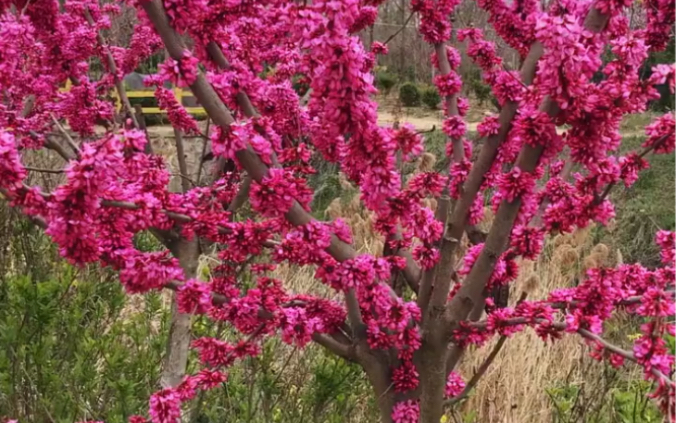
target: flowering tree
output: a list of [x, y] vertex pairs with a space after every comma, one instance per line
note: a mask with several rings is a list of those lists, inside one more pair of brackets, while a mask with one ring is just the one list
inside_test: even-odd
[[[420, 18], [420, 33], [431, 46], [436, 86], [445, 99], [444, 131], [451, 165], [444, 173], [422, 172], [405, 179], [399, 169], [423, 152], [422, 138], [410, 126], [387, 128], [378, 126], [372, 73], [376, 55], [388, 53], [386, 45], [376, 42], [366, 52], [355, 34], [374, 23], [380, 0], [301, 1], [132, 0], [139, 16], [128, 48], [107, 45], [103, 34], [120, 7], [91, 0], [1, 0], [0, 75], [3, 97], [0, 107], [0, 185], [4, 197], [42, 227], [72, 264], [100, 263], [115, 269], [129, 294], [164, 289], [177, 291], [178, 311], [229, 323], [243, 334], [239, 344], [203, 337], [192, 342], [204, 366], [197, 374], [184, 376], [185, 363], [150, 400], [149, 419], [156, 423], [177, 422], [185, 401], [226, 381], [228, 365], [243, 357], [257, 354], [263, 338], [279, 334], [285, 342], [302, 347], [311, 342], [362, 366], [374, 389], [383, 422], [439, 422], [445, 406], [464, 397], [482, 375], [460, 375], [454, 371], [468, 346], [531, 328], [547, 342], [571, 333], [585, 338], [594, 357], [619, 367], [628, 361], [639, 364], [656, 387], [653, 396], [670, 419], [675, 397], [674, 357], [662, 337], [674, 333], [675, 237], [667, 231], [658, 232], [664, 267], [651, 270], [638, 264], [592, 269], [577, 287], [557, 290], [541, 301], [523, 299], [513, 307], [493, 302], [490, 294], [509, 285], [518, 275], [517, 259], [536, 259], [548, 234], [569, 232], [594, 223], [606, 224], [615, 214], [607, 196], [616, 184], [632, 185], [647, 165], [646, 154], [670, 154], [675, 148], [675, 118], [669, 113], [647, 126], [645, 150], [619, 155], [621, 117], [646, 110], [647, 102], [659, 97], [655, 85], [675, 86], [675, 66], [659, 65], [643, 80], [638, 70], [650, 52], [664, 49], [674, 22], [674, 0], [646, 0], [643, 25], [630, 25], [628, 0], [554, 1], [546, 8], [537, 0], [478, 0], [498, 34], [523, 57], [520, 71], [508, 70], [477, 28], [457, 28], [453, 33], [482, 72], [501, 106], [500, 115], [487, 117], [478, 127], [482, 148], [473, 164], [464, 118], [469, 103], [461, 95], [460, 54], [447, 44], [452, 35], [451, 19], [457, 0], [412, 0], [411, 8]], [[312, 192], [305, 181], [313, 154], [335, 164], [360, 188], [363, 205], [376, 215], [375, 227], [387, 240], [382, 256], [359, 254], [351, 247], [351, 229], [344, 221], [320, 222], [309, 215]], [[176, 131], [183, 190], [177, 194], [167, 189], [170, 176], [161, 157], [153, 154], [140, 117], [133, 113], [121, 80], [142, 61], [164, 47], [170, 56], [147, 81]], [[50, 192], [26, 182], [25, 156], [38, 149], [51, 149], [65, 160], [66, 181]], [[271, 277], [277, 263], [315, 267], [317, 282], [334, 289], [341, 301], [286, 291], [282, 281]], [[181, 137], [182, 133], [206, 136], [214, 159], [206, 182], [190, 186]], [[644, 324], [632, 352], [623, 350], [602, 338], [604, 322], [618, 309], [640, 316]], [[190, 88], [216, 126], [207, 135], [165, 87], [166, 82]], [[216, 246], [221, 263], [208, 283], [195, 279], [200, 239]], [[489, 231], [464, 252], [462, 239], [475, 233], [487, 197], [497, 216]], [[141, 252], [134, 247], [134, 234], [149, 229], [168, 247], [164, 252]], [[90, 58], [99, 58], [108, 72], [98, 81], [87, 76]], [[291, 86], [298, 77], [311, 87], [306, 105]], [[115, 106], [103, 97], [117, 89], [124, 118], [117, 120]], [[257, 216], [235, 220], [240, 205], [248, 199]], [[250, 273], [256, 285], [246, 289], [239, 277]], [[600, 57], [607, 47], [614, 55], [607, 64]], [[428, 198], [437, 199], [434, 212], [423, 204]], [[66, 93], [58, 89], [69, 79], [74, 87]], [[96, 123], [106, 126], [105, 134], [94, 132]], [[600, 83], [591, 80], [598, 70], [604, 75]], [[555, 130], [566, 123], [563, 135]]]

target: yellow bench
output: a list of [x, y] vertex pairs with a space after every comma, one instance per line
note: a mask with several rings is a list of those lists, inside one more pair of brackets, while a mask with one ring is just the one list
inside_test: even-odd
[[[154, 98], [154, 91], [140, 91], [127, 91], [126, 93], [128, 98]], [[166, 114], [166, 111], [162, 110], [158, 107], [142, 107], [143, 114]], [[188, 113], [195, 115], [202, 116], [207, 115], [203, 107], [185, 107]], [[176, 86], [173, 90], [176, 100], [181, 104], [184, 97], [184, 90]], [[116, 106], [116, 110], [121, 110], [121, 104], [118, 93], [114, 90], [112, 93], [112, 97], [114, 98]], [[68, 92], [72, 85], [70, 80], [68, 80], [65, 87], [59, 91]], [[188, 89], [186, 93], [189, 97], [191, 93]]]

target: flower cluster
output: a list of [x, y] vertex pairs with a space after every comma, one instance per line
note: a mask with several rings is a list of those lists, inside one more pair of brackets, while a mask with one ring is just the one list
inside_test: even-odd
[[184, 49], [183, 58], [179, 61], [169, 58], [158, 67], [158, 73], [155, 77], [163, 82], [167, 81], [181, 87], [185, 87], [194, 83], [197, 77], [198, 69], [197, 67], [198, 59], [192, 55], [190, 51]]
[[260, 183], [258, 182], [254, 183], [251, 190], [251, 199], [252, 207], [263, 215], [273, 217], [282, 215], [288, 211], [296, 200], [306, 208], [311, 201], [311, 194], [306, 186], [304, 180], [295, 177], [287, 171], [273, 168], [269, 170], [267, 174]]
[[155, 96], [158, 102], [159, 108], [166, 111], [169, 120], [175, 128], [179, 129], [187, 134], [199, 134], [200, 130], [196, 121], [177, 100], [173, 92], [165, 88], [158, 86], [155, 91]]

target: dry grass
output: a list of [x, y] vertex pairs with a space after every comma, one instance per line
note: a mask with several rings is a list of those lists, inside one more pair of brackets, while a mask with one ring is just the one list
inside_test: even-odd
[[[492, 365], [476, 388], [473, 395], [464, 406], [463, 410], [476, 412], [477, 422], [552, 422], [552, 401], [545, 389], [561, 386], [564, 382], [568, 385], [585, 386], [587, 392], [601, 391], [601, 373], [604, 365], [592, 362], [586, 345], [577, 336], [565, 336], [561, 341], [544, 343], [531, 329], [510, 338]], [[611, 255], [607, 246], [603, 244], [591, 246], [589, 230], [580, 230], [572, 235], [561, 235], [549, 240], [544, 253], [537, 262], [522, 262], [519, 280], [514, 283], [511, 294], [514, 303], [523, 291], [528, 293], [531, 299], [545, 298], [552, 289], [573, 286], [587, 268], [602, 265], [613, 265], [618, 259], [616, 255]], [[468, 354], [461, 368], [461, 373], [469, 377], [493, 348], [495, 341]]]

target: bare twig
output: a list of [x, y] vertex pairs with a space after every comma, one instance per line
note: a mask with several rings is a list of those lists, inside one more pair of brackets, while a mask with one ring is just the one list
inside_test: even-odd
[[79, 156], [80, 152], [80, 150], [78, 146], [62, 125], [61, 125], [53, 114], [50, 114], [51, 117], [54, 123], [59, 131], [63, 136], [65, 139], [67, 143], [75, 153]]
[[[186, 182], [186, 186], [188, 182], [194, 186], [198, 186], [198, 183], [194, 180], [187, 176], [181, 173], [173, 173], [171, 175], [173, 176], [177, 176], [181, 178], [182, 178], [182, 185], [184, 185], [183, 182], [184, 181]], [[189, 190], [190, 188], [191, 187], [186, 188], [188, 189], [184, 188], [184, 192]]]
[[40, 168], [25, 166], [24, 168], [27, 170], [41, 173], [56, 174], [61, 174], [65, 173], [65, 169], [50, 169]]
[[209, 139], [209, 133], [211, 120], [207, 118], [206, 128], [205, 132], [207, 136], [203, 138], [202, 150], [200, 155], [198, 169], [196, 179], [199, 183], [201, 180], [202, 172], [204, 167], [205, 161], [205, 155], [207, 150]]
[[[489, 368], [495, 359], [507, 340], [507, 336], [503, 335], [499, 339], [490, 353], [476, 371], [473, 376], [466, 385], [462, 393], [455, 397], [451, 398], [445, 402], [445, 405], [450, 406], [466, 398], [474, 388]], [[518, 304], [522, 303], [527, 297], [527, 293], [523, 291], [517, 303]]]
[[175, 143], [179, 168], [180, 174], [182, 176], [181, 181], [181, 186], [184, 193], [190, 189], [189, 182], [189, 178], [186, 176], [188, 172], [184, 148], [183, 137], [182, 130], [173, 127], [174, 133]]
[[246, 201], [249, 195], [252, 179], [246, 172], [243, 176], [242, 181], [239, 188], [237, 193], [228, 206], [227, 210], [232, 213], [231, 218], [232, 219], [235, 213]]
[[406, 28], [408, 24], [413, 17], [415, 13], [416, 12], [411, 12], [409, 16], [398, 30], [386, 39], [386, 40], [382, 43], [386, 45]]
[[140, 104], [136, 104], [132, 107], [134, 107], [134, 113], [139, 126], [137, 128], [145, 132], [147, 142], [143, 149], [146, 154], [153, 154], [153, 150], [150, 137], [147, 130], [147, 126], [144, 115], [142, 106]]
[[436, 130], [436, 126], [434, 124], [431, 129], [428, 130], [418, 131], [415, 133], [419, 135], [423, 134], [430, 133], [431, 133], [435, 131]]
[[507, 340], [507, 336], [501, 336], [490, 353], [473, 375], [460, 395], [448, 399], [445, 403], [446, 406], [451, 406], [467, 398], [468, 396], [491, 365]]

